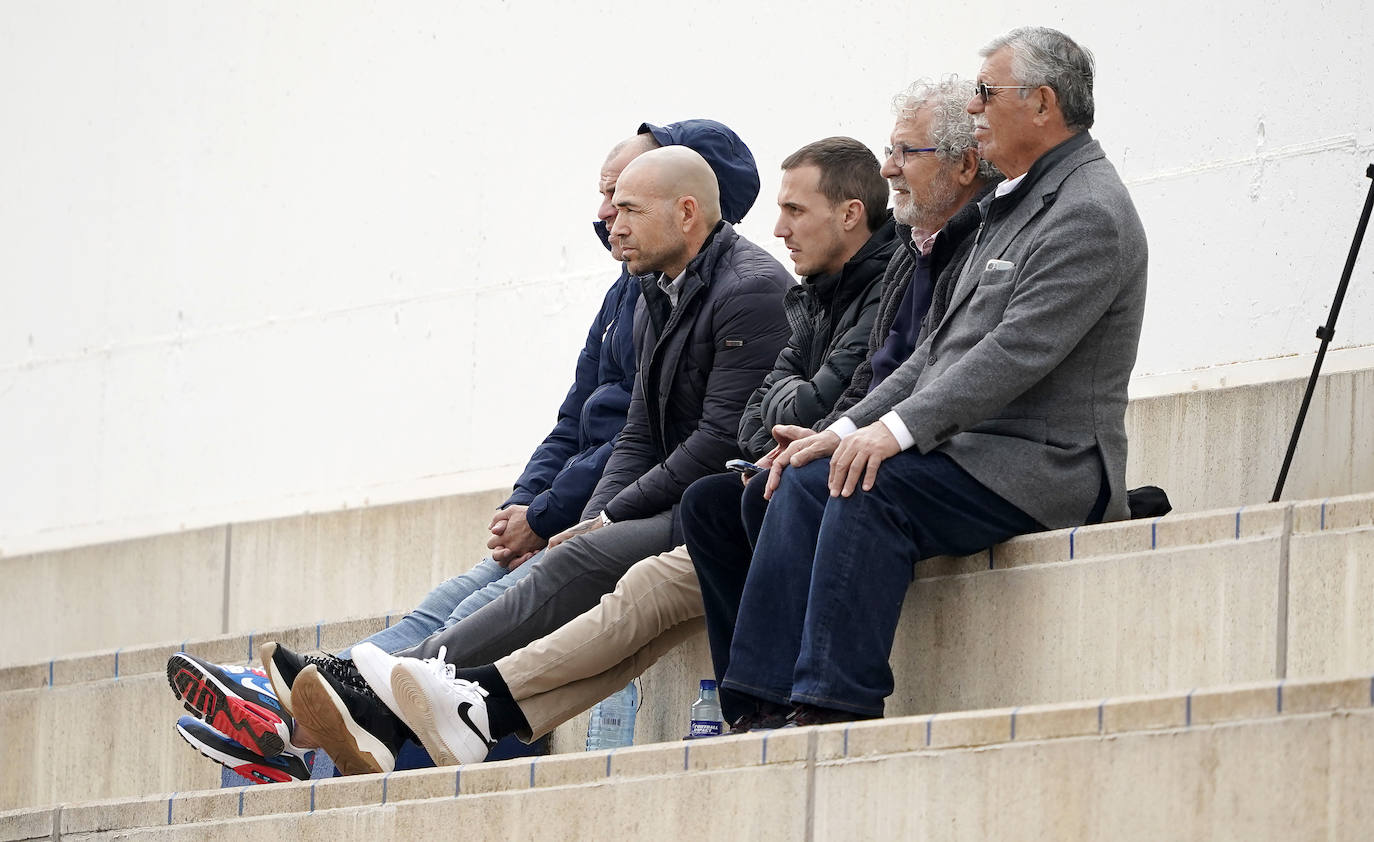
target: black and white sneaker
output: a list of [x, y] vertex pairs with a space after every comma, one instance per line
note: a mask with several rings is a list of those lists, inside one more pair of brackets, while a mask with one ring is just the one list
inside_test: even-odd
[[289, 715], [292, 710], [292, 688], [297, 677], [306, 666], [313, 664], [345, 685], [366, 688], [353, 663], [328, 654], [314, 655], [300, 655], [275, 642], [267, 642], [259, 645], [260, 660], [278, 700]]
[[336, 768], [344, 775], [386, 772], [394, 770], [396, 754], [410, 734], [403, 722], [385, 706], [359, 677], [357, 686], [346, 683], [311, 662], [298, 672], [292, 685], [293, 710], [298, 726], [308, 729], [334, 761]]
[[444, 662], [442, 649], [439, 658], [426, 659], [400, 658], [391, 671], [391, 688], [401, 717], [416, 735], [437, 765], [452, 765], [482, 762], [496, 741], [492, 737], [486, 702], [488, 691], [475, 682], [455, 678], [454, 666]]

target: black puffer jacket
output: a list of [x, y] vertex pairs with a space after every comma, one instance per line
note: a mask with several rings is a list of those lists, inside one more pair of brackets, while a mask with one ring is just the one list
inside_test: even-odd
[[762, 385], [751, 395], [741, 420], [738, 442], [747, 459], [757, 460], [776, 446], [770, 432], [775, 424], [809, 426], [831, 411], [868, 353], [871, 332], [881, 295], [884, 273], [897, 246], [894, 220], [890, 217], [843, 267], [839, 275], [818, 280], [811, 278], [788, 291], [783, 305], [793, 333]]
[[645, 278], [635, 318], [635, 339], [641, 355], [627, 420], [586, 512], [604, 511], [614, 521], [645, 517], [674, 508], [685, 488], [698, 478], [721, 471], [727, 460], [741, 456], [736, 436], [745, 401], [770, 369], [790, 333], [782, 306], [784, 294], [794, 283], [789, 273], [765, 250], [738, 235], [728, 223], [721, 223], [696, 257], [689, 263], [677, 307], [669, 309], [667, 297], [652, 278]]
[[[872, 357], [887, 339], [916, 265], [916, 246], [912, 243], [910, 226], [896, 224], [896, 236], [898, 243], [884, 275], [882, 296], [869, 338], [867, 355], [856, 369], [848, 387], [828, 415], [811, 428], [819, 431], [826, 428], [867, 395], [872, 377]], [[981, 218], [977, 203], [1003, 179], [999, 178], [985, 186], [947, 222], [933, 245], [931, 270], [935, 278], [930, 308], [920, 330], [918, 342], [922, 341], [942, 316], [955, 284], [971, 250]]]

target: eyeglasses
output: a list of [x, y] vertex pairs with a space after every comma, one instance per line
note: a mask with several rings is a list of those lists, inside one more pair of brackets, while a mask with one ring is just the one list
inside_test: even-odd
[[926, 153], [934, 153], [938, 151], [938, 147], [917, 148], [902, 146], [895, 147], [884, 147], [885, 158], [894, 159], [895, 163], [898, 167], [904, 166], [908, 155], [915, 156]]
[[1032, 90], [1039, 86], [1013, 85], [989, 85], [980, 81], [976, 83], [976, 94], [981, 99], [982, 103], [986, 105], [990, 99], [997, 91], [1009, 89], [1024, 90]]

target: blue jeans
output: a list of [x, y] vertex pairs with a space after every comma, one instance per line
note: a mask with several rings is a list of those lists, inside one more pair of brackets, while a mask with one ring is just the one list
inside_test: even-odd
[[[534, 563], [544, 555], [542, 550], [515, 570], [509, 572], [488, 556], [468, 572], [449, 579], [434, 588], [419, 605], [394, 624], [361, 641], [371, 643], [391, 654], [414, 646], [434, 633], [448, 628], [494, 600], [532, 571]], [[337, 654], [342, 658], [351, 658], [351, 646]]]
[[804, 703], [866, 716], [882, 716], [885, 698], [893, 691], [893, 676], [888, 662], [902, 605], [916, 561], [933, 555], [967, 555], [1017, 535], [1044, 529], [1036, 521], [989, 490], [943, 454], [906, 451], [882, 463], [873, 491], [856, 490], [849, 498], [828, 496], [828, 458], [784, 472], [781, 485], [768, 505], [742, 596], [723, 687], [782, 705]]

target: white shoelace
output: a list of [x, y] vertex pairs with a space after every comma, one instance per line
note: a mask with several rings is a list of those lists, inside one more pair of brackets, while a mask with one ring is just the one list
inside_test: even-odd
[[485, 698], [489, 695], [488, 691], [479, 684], [468, 680], [456, 678], [456, 670], [455, 666], [445, 661], [446, 646], [441, 646], [437, 657], [422, 660], [423, 665], [436, 676], [447, 682], [445, 689], [451, 693], [461, 690], [467, 690], [474, 691]]

